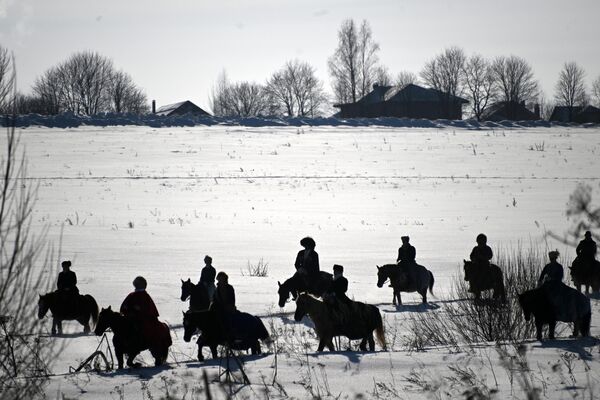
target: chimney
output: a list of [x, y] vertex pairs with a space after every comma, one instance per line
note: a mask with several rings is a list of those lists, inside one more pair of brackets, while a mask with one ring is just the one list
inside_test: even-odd
[[534, 106], [534, 113], [539, 120], [541, 115], [540, 110], [540, 105], [536, 103]]
[[155, 114], [156, 112], [156, 101], [154, 100], [152, 100], [152, 113]]

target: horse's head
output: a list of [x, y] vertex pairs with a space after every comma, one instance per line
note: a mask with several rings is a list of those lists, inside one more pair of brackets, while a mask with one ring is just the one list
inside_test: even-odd
[[188, 277], [187, 281], [185, 281], [181, 280], [182, 283], [181, 288], [181, 298], [180, 296], [181, 301], [186, 301], [187, 299], [191, 294], [194, 285]]
[[472, 272], [473, 264], [471, 261], [463, 260], [464, 265], [465, 281], [470, 281]]
[[111, 326], [115, 312], [113, 312], [110, 305], [107, 309], [102, 308], [99, 314], [95, 329], [94, 328], [94, 333], [99, 336], [101, 335]]
[[384, 284], [389, 277], [389, 275], [386, 267], [384, 265], [383, 267], [377, 266], [377, 276], [378, 278], [377, 283], [377, 287], [379, 288], [383, 287]]
[[295, 321], [301, 321], [303, 318], [308, 312], [307, 308], [308, 306], [309, 298], [307, 294], [303, 293], [299, 294], [296, 300], [296, 310], [294, 316]]
[[41, 319], [45, 316], [49, 308], [48, 294], [44, 295], [39, 295], [38, 306], [38, 318]]
[[291, 295], [294, 301], [297, 297], [297, 291], [292, 286], [292, 277], [282, 284], [278, 281], [278, 291], [279, 299], [278, 304], [280, 307], [284, 307], [286, 303], [289, 299]]

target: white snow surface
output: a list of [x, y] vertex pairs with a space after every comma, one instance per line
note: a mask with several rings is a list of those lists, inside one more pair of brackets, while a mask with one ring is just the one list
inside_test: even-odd
[[[148, 390], [158, 399], [168, 386], [181, 397], [183, 384], [199, 388], [203, 369], [212, 377], [219, 371], [219, 361], [196, 362], [194, 342], [184, 343], [181, 312], [188, 306], [179, 300], [181, 279], [198, 280], [204, 254], [212, 255], [216, 269], [227, 272], [236, 291], [238, 309], [261, 316], [266, 325], [296, 327], [297, 332], [313, 332], [306, 324], [293, 322], [294, 303], [288, 303], [279, 315], [277, 284], [292, 275], [300, 238], [310, 234], [316, 241], [322, 270], [330, 270], [335, 263], [344, 265], [351, 298], [377, 305], [386, 319], [403, 334], [403, 322], [412, 312], [432, 312], [420, 306], [417, 294], [403, 294], [404, 307], [397, 309], [391, 305], [391, 288], [376, 288], [376, 265], [394, 262], [401, 235], [409, 235], [417, 250], [417, 261], [431, 270], [436, 278], [432, 303], [447, 294], [478, 233], [485, 231], [493, 247], [544, 245], [546, 230], [562, 234], [571, 226], [565, 214], [565, 204], [578, 183], [586, 183], [597, 189], [600, 181], [600, 129], [565, 127], [496, 128], [492, 129], [365, 127], [242, 127], [230, 126], [155, 128], [144, 126], [85, 126], [69, 129], [32, 127], [20, 129], [29, 164], [29, 175], [40, 180], [33, 227], [36, 231], [50, 225], [49, 239], [62, 245], [60, 259], [71, 259], [81, 293], [93, 294], [100, 306], [117, 308], [132, 288], [133, 277], [143, 274], [163, 320], [171, 324], [173, 343], [167, 367], [105, 373], [67, 374], [69, 366], [76, 366], [95, 349], [100, 338], [79, 334], [81, 326], [75, 322], [64, 322], [66, 335], [53, 339], [66, 347], [54, 364], [47, 395], [96, 399], [117, 398], [148, 398]], [[424, 367], [434, 378], [448, 373], [448, 364], [461, 360], [480, 373], [491, 388], [498, 384], [502, 399], [512, 396], [507, 373], [499, 366], [492, 344], [482, 347], [482, 355], [453, 354], [447, 349], [433, 349], [413, 354], [399, 343], [391, 351], [316, 353], [317, 340], [308, 337], [309, 349], [305, 357], [278, 355], [277, 380], [291, 397], [307, 398], [306, 382], [309, 370], [313, 384], [348, 399], [359, 393], [376, 398], [377, 381], [396, 387], [401, 398], [426, 398], [405, 379], [412, 369]], [[559, 382], [549, 369], [566, 353], [584, 355], [592, 372], [600, 368], [598, 347], [566, 337], [568, 330], [563, 328], [562, 337], [553, 344], [528, 343], [532, 364], [545, 372], [544, 394], [549, 398], [570, 398], [566, 388], [571, 382]], [[238, 396], [265, 398], [261, 376], [270, 384], [275, 370], [273, 353], [246, 358], [245, 367], [253, 384], [239, 388]], [[246, 277], [246, 265], [262, 259], [269, 264], [268, 277]], [[598, 300], [593, 299], [592, 335], [598, 336]], [[551, 241], [547, 244], [572, 257], [573, 249]], [[575, 371], [579, 386], [585, 383], [587, 374], [582, 366]], [[153, 361], [147, 351], [138, 358], [148, 367]], [[50, 327], [50, 316], [39, 322]]]

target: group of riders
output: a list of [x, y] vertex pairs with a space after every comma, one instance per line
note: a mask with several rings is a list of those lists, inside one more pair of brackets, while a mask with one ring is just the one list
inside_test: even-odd
[[[120, 312], [135, 322], [141, 332], [151, 331], [158, 323], [159, 313], [153, 300], [146, 291], [147, 283], [145, 277], [139, 276], [133, 280], [134, 291], [127, 295], [120, 308]], [[202, 268], [198, 284], [205, 288], [211, 305], [226, 315], [236, 313], [235, 289], [228, 281], [228, 276], [224, 271], [217, 272], [212, 263], [212, 258], [207, 255], [204, 259], [205, 266]], [[305, 237], [299, 242], [303, 249], [298, 252], [295, 262], [296, 274], [304, 283], [308, 291], [315, 287], [321, 279], [318, 253], [315, 251], [316, 243], [311, 237]], [[348, 314], [352, 303], [346, 294], [348, 290], [348, 280], [343, 276], [344, 268], [336, 263], [333, 267], [333, 279], [322, 295], [323, 300], [331, 307], [333, 312]], [[572, 265], [572, 274], [586, 272], [595, 267], [597, 246], [592, 237], [588, 230], [576, 249], [577, 256]], [[79, 293], [76, 274], [71, 269], [71, 261], [62, 261], [62, 272], [58, 274], [57, 288], [65, 303], [74, 304]], [[553, 290], [563, 281], [564, 273], [562, 265], [558, 261], [559, 251], [550, 251], [548, 255], [550, 261], [543, 269], [539, 278], [539, 286], [545, 286]], [[409, 281], [416, 279], [416, 251], [408, 236], [401, 236], [402, 245], [398, 250], [397, 265], [405, 271]], [[479, 234], [476, 239], [477, 244], [471, 251], [470, 260], [482, 271], [490, 267], [490, 262], [493, 257], [492, 249], [487, 245], [487, 238], [485, 234]]]

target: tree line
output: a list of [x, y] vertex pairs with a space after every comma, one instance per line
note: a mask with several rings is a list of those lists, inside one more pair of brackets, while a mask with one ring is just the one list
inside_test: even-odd
[[[325, 91], [323, 82], [317, 77], [315, 68], [307, 62], [295, 59], [288, 61], [262, 83], [243, 81], [232, 82], [224, 70], [218, 77], [209, 96], [210, 107], [215, 115], [237, 117], [262, 116], [291, 116], [312, 117], [331, 114], [331, 103], [354, 103], [370, 92], [375, 84], [401, 88], [413, 83], [438, 90], [442, 96], [442, 101], [452, 102], [461, 97], [469, 100], [467, 116], [480, 120], [491, 105], [500, 102], [539, 104], [542, 118], [547, 119], [555, 105], [565, 106], [571, 115], [577, 107], [594, 104], [600, 107], [600, 75], [588, 90], [585, 83], [586, 74], [583, 68], [573, 61], [565, 63], [558, 77], [553, 97], [545, 99], [531, 66], [524, 58], [513, 55], [486, 58], [479, 54], [468, 55], [461, 47], [448, 47], [427, 61], [420, 72], [400, 71], [394, 77], [379, 59], [380, 46], [375, 40], [369, 23], [365, 20], [359, 23], [349, 19], [342, 22], [337, 34], [339, 42], [327, 64], [331, 83], [331, 96]], [[92, 51], [76, 52], [66, 60], [47, 70], [36, 79], [29, 95], [18, 94], [15, 101], [19, 113], [53, 114], [70, 112], [81, 115], [92, 115], [100, 112], [133, 113], [147, 113], [149, 109], [147, 96], [128, 73], [116, 69], [111, 59]], [[8, 110], [8, 94], [6, 88], [11, 87], [11, 58], [8, 50], [0, 45], [0, 113]]]

